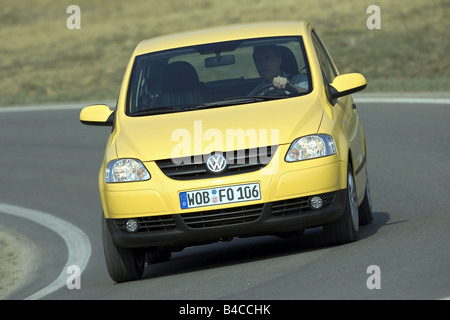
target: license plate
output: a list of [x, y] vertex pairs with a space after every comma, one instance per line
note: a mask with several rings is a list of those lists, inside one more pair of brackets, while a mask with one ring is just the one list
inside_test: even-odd
[[185, 209], [206, 206], [210, 206], [247, 201], [260, 200], [261, 198], [260, 187], [259, 183], [246, 184], [211, 188], [206, 189], [181, 192], [179, 194], [180, 203], [181, 209]]

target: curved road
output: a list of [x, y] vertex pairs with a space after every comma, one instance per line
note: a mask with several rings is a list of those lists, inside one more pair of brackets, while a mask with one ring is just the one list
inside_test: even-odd
[[[450, 183], [450, 131], [447, 126], [450, 116], [450, 100], [355, 99], [367, 139], [369, 168], [374, 209], [374, 222], [359, 229], [359, 240], [350, 244], [331, 247], [325, 246], [320, 228], [307, 230], [301, 239], [284, 240], [274, 237], [243, 239], [191, 248], [174, 254], [170, 261], [146, 267], [143, 280], [115, 285], [107, 274], [102, 251], [100, 225], [101, 209], [97, 185], [97, 176], [109, 128], [82, 126], [78, 120], [80, 105], [70, 105], [58, 107], [0, 108], [0, 177], [0, 222], [3, 227], [26, 235], [36, 246], [35, 258], [29, 262], [26, 282], [6, 298], [15, 299], [268, 299], [449, 299], [450, 295]], [[76, 265], [82, 273], [79, 278], [76, 272], [68, 267]]]

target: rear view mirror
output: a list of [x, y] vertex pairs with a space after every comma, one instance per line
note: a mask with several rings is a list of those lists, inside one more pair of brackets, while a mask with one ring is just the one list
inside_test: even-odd
[[80, 122], [86, 125], [101, 126], [113, 126], [114, 112], [106, 105], [92, 105], [86, 107], [81, 110], [80, 115]]
[[367, 84], [366, 78], [362, 74], [356, 73], [351, 73], [347, 74], [338, 75], [330, 85], [330, 92], [333, 99], [348, 95], [362, 90], [366, 88]]
[[218, 54], [214, 57], [206, 58], [204, 62], [206, 68], [216, 67], [221, 66], [230, 65], [235, 63], [235, 59], [234, 55], [222, 55]]

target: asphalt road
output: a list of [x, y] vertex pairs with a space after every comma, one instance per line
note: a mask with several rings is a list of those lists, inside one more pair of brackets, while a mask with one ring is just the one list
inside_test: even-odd
[[[450, 295], [450, 183], [450, 131], [447, 126], [450, 119], [450, 105], [448, 101], [433, 103], [417, 100], [413, 103], [363, 100], [356, 104], [367, 138], [369, 171], [374, 209], [374, 222], [360, 229], [358, 242], [339, 246], [325, 246], [320, 228], [307, 230], [301, 239], [284, 240], [274, 237], [242, 239], [190, 248], [174, 254], [169, 262], [147, 266], [143, 280], [115, 285], [107, 274], [102, 251], [100, 225], [101, 209], [97, 185], [97, 176], [109, 128], [82, 126], [78, 120], [79, 108], [35, 109], [18, 112], [14, 110], [0, 111], [0, 225], [27, 236], [36, 245], [35, 259], [26, 263], [29, 273], [24, 284], [7, 298], [12, 299], [235, 299], [449, 299]], [[68, 265], [78, 266], [83, 273], [72, 282], [76, 288], [69, 289], [65, 281], [77, 273], [68, 271]], [[379, 288], [368, 289], [375, 282]], [[378, 271], [371, 271], [370, 266], [376, 266]]]

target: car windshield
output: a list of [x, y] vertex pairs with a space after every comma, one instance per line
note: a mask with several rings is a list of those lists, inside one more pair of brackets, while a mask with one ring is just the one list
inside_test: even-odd
[[[128, 89], [126, 114], [130, 116], [139, 116], [186, 111], [207, 108], [225, 107], [276, 99], [290, 98], [309, 93], [312, 89], [309, 68], [304, 48], [302, 37], [271, 37], [221, 42], [179, 48], [136, 56]], [[273, 76], [280, 76], [286, 78], [292, 86], [288, 85], [283, 89], [274, 88], [272, 82]]]

